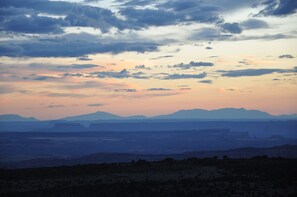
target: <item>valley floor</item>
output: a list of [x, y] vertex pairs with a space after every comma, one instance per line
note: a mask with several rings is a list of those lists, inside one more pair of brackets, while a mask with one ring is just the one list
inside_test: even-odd
[[297, 196], [297, 159], [269, 158], [263, 156], [249, 159], [231, 159], [226, 157], [223, 159], [212, 158], [200, 159], [192, 158], [184, 160], [175, 160], [168, 158], [161, 161], [150, 162], [143, 160], [134, 161], [127, 163], [100, 164], [42, 168], [20, 169], [8, 170], [0, 169], [0, 194], [2, 197], [7, 196], [101, 196], [107, 197], [110, 196], [164, 196], [177, 197], [184, 196]]

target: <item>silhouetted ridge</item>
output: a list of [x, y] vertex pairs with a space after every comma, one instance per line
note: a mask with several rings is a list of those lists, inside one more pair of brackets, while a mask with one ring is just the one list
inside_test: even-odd
[[171, 114], [158, 116], [157, 116], [153, 118], [164, 119], [271, 119], [275, 117], [265, 112], [264, 112], [257, 110], [247, 110], [243, 108], [238, 109], [234, 108], [223, 108], [225, 109], [209, 110], [196, 109], [188, 110], [181, 110]]
[[39, 120], [33, 117], [28, 117], [30, 118], [23, 117], [19, 115], [13, 114], [3, 114], [5, 115], [0, 115], [0, 121], [13, 122], [17, 122], [21, 121], [19, 122], [30, 121], [39, 121]]
[[97, 112], [89, 114], [80, 115], [76, 116], [74, 116], [63, 118], [63, 120], [71, 121], [84, 120], [92, 121], [97, 120], [105, 120], [116, 119], [120, 119], [121, 117], [110, 113], [98, 111]]

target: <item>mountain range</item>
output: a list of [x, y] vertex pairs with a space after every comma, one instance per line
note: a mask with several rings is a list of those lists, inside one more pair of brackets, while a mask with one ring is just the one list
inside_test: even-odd
[[30, 122], [39, 121], [39, 120], [33, 117], [28, 117], [28, 118], [20, 116], [21, 115], [11, 114], [2, 114], [4, 115], [0, 115], [0, 123], [1, 121], [5, 122], [3, 121], [8, 122]]
[[[170, 120], [168, 119], [175, 120], [195, 120], [193, 119], [200, 120], [255, 120], [262, 119], [260, 120], [279, 119], [297, 119], [297, 114], [287, 115], [280, 115], [276, 116], [259, 110], [249, 110], [242, 108], [221, 108], [223, 109], [209, 110], [198, 109], [184, 110], [180, 110], [176, 112], [169, 114], [150, 117], [147, 117], [143, 115], [129, 116], [126, 117], [100, 111], [94, 113], [86, 114], [76, 116], [66, 117], [59, 120], [68, 121], [85, 121], [108, 120], [132, 120], [130, 119], [136, 120], [153, 119]], [[26, 118], [19, 115], [11, 114], [5, 114], [0, 116], [0, 121], [4, 121], [8, 122], [15, 121], [39, 121], [35, 117]]]

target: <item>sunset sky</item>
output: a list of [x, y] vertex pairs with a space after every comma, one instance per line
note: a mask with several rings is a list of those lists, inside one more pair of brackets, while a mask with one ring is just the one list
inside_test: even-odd
[[54, 119], [72, 115], [103, 111], [125, 116], [141, 114], [150, 116], [169, 113], [182, 109], [213, 109], [230, 107], [262, 110], [274, 114], [292, 114], [297, 112], [297, 0], [112, 0], [57, 1], [39, 0], [0, 0], [0, 114], [19, 114], [25, 116], [33, 116], [40, 119]]

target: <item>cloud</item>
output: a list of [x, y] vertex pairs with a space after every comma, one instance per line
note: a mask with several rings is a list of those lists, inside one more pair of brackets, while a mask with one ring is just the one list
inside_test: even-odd
[[176, 14], [178, 18], [179, 21], [184, 22], [190, 22], [209, 23], [215, 23], [222, 20], [219, 16], [219, 12], [220, 8], [215, 4], [210, 4], [202, 1], [192, 0], [182, 0], [184, 1], [176, 0], [171, 0], [173, 1], [168, 1], [163, 4], [157, 6], [167, 10], [173, 10]]
[[249, 40], [267, 40], [267, 41], [283, 39], [289, 38], [293, 38], [297, 36], [294, 35], [286, 34], [276, 33], [278, 34], [267, 34], [261, 35], [249, 36], [245, 36], [243, 35], [239, 37], [235, 37], [234, 39], [234, 37], [229, 39], [230, 41], [234, 41]]
[[149, 67], [144, 66], [146, 65], [138, 65], [133, 68], [138, 69], [142, 69], [147, 70], [151, 70], [151, 68]]
[[156, 5], [154, 9], [150, 8], [140, 9], [134, 7], [130, 5], [146, 5], [152, 2], [142, 1], [138, 2], [134, 1], [127, 2], [130, 4], [122, 4], [122, 8], [120, 10], [120, 14], [127, 18], [126, 25], [130, 24], [130, 28], [145, 28], [151, 26], [162, 26], [173, 25], [181, 23], [191, 23], [195, 22], [204, 23], [215, 23], [222, 20], [219, 16], [219, 8], [215, 5], [206, 4], [199, 1], [191, 0], [186, 0], [182, 1], [177, 0], [173, 1], [160, 2], [155, 1]]
[[128, 8], [124, 8], [122, 9], [121, 8], [120, 14], [126, 16], [129, 24], [130, 22], [131, 26], [131, 27], [138, 28], [136, 27], [141, 28], [151, 26], [162, 26], [175, 24], [179, 21], [177, 17], [173, 12], [169, 12], [161, 9], [140, 9]]
[[249, 19], [247, 20], [242, 22], [240, 25], [241, 26], [245, 29], [257, 29], [268, 28], [269, 26], [265, 21], [257, 19]]
[[183, 93], [181, 92], [161, 92], [163, 93], [147, 94], [137, 94], [129, 96], [128, 94], [128, 97], [137, 98], [137, 99], [140, 98], [146, 98], [161, 97], [165, 97], [178, 95]]
[[[91, 27], [99, 29], [104, 33], [108, 32], [113, 27], [120, 29], [125, 28], [124, 21], [116, 17], [114, 13], [107, 9], [74, 3], [62, 1], [32, 0], [21, 1], [15, 0], [2, 0], [1, 7], [5, 9], [15, 9], [7, 13], [2, 13], [2, 17], [5, 19], [1, 26], [7, 31], [11, 31], [27, 33], [63, 33], [63, 27]], [[48, 15], [66, 16], [58, 18], [48, 17]], [[42, 13], [46, 16], [40, 16], [36, 13]], [[28, 10], [30, 10], [30, 16], [28, 16]]]
[[[126, 69], [124, 69], [120, 71], [107, 71], [93, 72], [89, 73], [89, 76], [99, 78], [117, 78], [119, 79], [126, 78], [143, 79], [147, 79], [152, 77], [145, 74], [147, 73], [141, 72], [132, 73]], [[142, 69], [143, 69], [142, 65], [141, 68]]]
[[132, 78], [139, 79], [148, 79], [152, 77], [145, 74], [147, 73], [141, 72], [135, 72], [137, 73], [133, 73], [129, 76]]
[[48, 105], [47, 108], [61, 108], [66, 106], [64, 105], [57, 104], [59, 105], [51, 104], [53, 105]]
[[85, 75], [81, 73], [65, 73], [61, 76], [66, 77], [82, 77]]
[[179, 88], [179, 90], [183, 91], [187, 91], [193, 89], [191, 88], [187, 88], [183, 87], [185, 88]]
[[151, 60], [155, 60], [167, 58], [171, 58], [175, 56], [172, 55], [165, 55], [163, 56], [159, 56], [154, 58], [150, 58]]
[[238, 62], [238, 63], [246, 65], [250, 65], [249, 61], [246, 59], [244, 59]]
[[84, 61], [88, 61], [93, 60], [87, 56], [80, 56], [82, 57], [78, 57], [77, 60]]
[[98, 81], [84, 81], [82, 82], [70, 84], [66, 84], [62, 86], [59, 86], [56, 88], [63, 89], [77, 90], [82, 89], [96, 89], [111, 90], [121, 88], [126, 88], [127, 86], [126, 84], [122, 83], [114, 83]]
[[209, 67], [214, 65], [213, 63], [209, 62], [196, 62], [192, 61], [187, 64], [182, 63], [170, 66], [168, 67], [173, 68], [179, 68], [184, 70], [193, 68], [198, 67]]
[[55, 77], [49, 76], [39, 76], [34, 78], [33, 79], [33, 80], [42, 81], [44, 81], [50, 79], [57, 79]]
[[0, 42], [0, 56], [17, 57], [73, 57], [82, 56], [90, 54], [103, 53], [111, 53], [115, 54], [124, 52], [129, 51], [138, 52], [142, 53], [148, 51], [156, 51], [158, 46], [156, 43], [148, 41], [131, 41], [109, 40], [108, 42], [99, 39], [86, 33], [81, 34], [68, 34], [58, 37], [45, 39], [39, 38], [32, 39], [28, 40], [12, 41], [4, 41]]
[[294, 69], [246, 69], [240, 70], [222, 71], [217, 71], [223, 73], [222, 76], [229, 77], [243, 77], [254, 76], [258, 76], [275, 73], [286, 73], [295, 72], [297, 71], [295, 67]]
[[31, 68], [43, 69], [54, 70], [59, 70], [57, 71], [63, 70], [61, 71], [70, 70], [79, 70], [93, 68], [101, 67], [101, 68], [103, 67], [98, 65], [92, 64], [78, 64], [62, 65], [47, 63], [32, 63], [28, 65]]
[[67, 15], [64, 20], [68, 22], [70, 26], [91, 27], [97, 28], [101, 30], [104, 34], [105, 33], [109, 32], [110, 28], [115, 27], [122, 30], [123, 29], [127, 27], [123, 24], [123, 21], [116, 17], [114, 13], [107, 9], [97, 7], [85, 6], [74, 6]]
[[146, 90], [149, 91], [169, 91], [173, 89], [163, 88], [150, 88]]
[[93, 72], [89, 74], [94, 75], [98, 78], [129, 78], [130, 76], [130, 72], [126, 70], [128, 69], [124, 69], [118, 72], [114, 71], [110, 71], [94, 72]]
[[93, 104], [89, 104], [86, 106], [95, 107], [104, 106], [106, 104], [98, 103], [91, 103]]
[[268, 1], [264, 1], [261, 5], [263, 5], [266, 7], [257, 14], [266, 16], [268, 15], [277, 16], [284, 16], [296, 13], [297, 7], [297, 1], [295, 0], [266, 0]]
[[296, 38], [295, 32], [291, 32], [286, 34], [279, 33], [273, 34], [268, 34], [248, 35], [237, 34], [222, 32], [218, 29], [212, 28], [202, 28], [195, 31], [191, 32], [189, 37], [188, 38], [189, 40], [200, 41], [233, 41], [254, 40], [266, 40], [268, 41], [281, 39]]
[[210, 50], [214, 48], [211, 47], [207, 47], [204, 49]]
[[116, 92], [137, 92], [137, 90], [135, 89], [116, 89], [112, 91]]
[[120, 5], [124, 7], [128, 7], [141, 6], [143, 6], [150, 5], [158, 1], [156, 0], [132, 0], [128, 1], [124, 0], [116, 0], [119, 2], [126, 2]]
[[184, 79], [196, 79], [205, 78], [207, 75], [207, 73], [203, 72], [204, 73], [196, 74], [169, 74], [166, 76], [161, 79], [168, 80]]
[[14, 16], [11, 16], [7, 19], [0, 23], [1, 30], [25, 33], [51, 34], [59, 34], [64, 32], [60, 25], [63, 23], [62, 19], [58, 19], [54, 18], [40, 16], [34, 15], [27, 16], [25, 15], [18, 15]]
[[201, 80], [197, 82], [207, 84], [212, 84], [212, 80]]
[[63, 1], [58, 1], [38, 0], [28, 0], [24, 1], [14, 0], [2, 0], [0, 5], [2, 6], [0, 7], [5, 7], [24, 8], [31, 9], [36, 11], [37, 12], [46, 13], [56, 15], [62, 15], [66, 13], [70, 10], [75, 6], [75, 4]]
[[295, 57], [289, 54], [283, 54], [285, 55], [280, 55], [279, 57], [280, 59], [289, 58], [287, 59], [295, 58]]
[[83, 0], [84, 2], [91, 3], [95, 3], [103, 0]]
[[65, 93], [49, 92], [40, 92], [41, 97], [42, 96], [53, 97], [63, 97], [78, 98], [82, 98], [94, 96], [95, 95], [90, 95], [74, 93]]
[[232, 36], [233, 35], [223, 33], [217, 29], [211, 28], [202, 28], [196, 31], [193, 31], [189, 37], [190, 40], [205, 40], [209, 41], [218, 40], [229, 40]]
[[243, 70], [235, 70], [227, 71], [223, 74], [222, 75], [222, 76], [231, 77], [235, 77], [252, 76], [259, 76], [269, 74], [280, 71], [280, 69], [245, 69]]
[[[0, 5], [1, 15], [0, 25], [2, 30], [27, 33], [37, 33], [42, 34], [49, 33], [54, 34], [63, 33], [64, 29], [68, 27], [92, 27], [100, 30], [104, 33], [110, 32], [113, 27], [119, 30], [130, 29], [141, 29], [153, 26], [163, 26], [180, 24], [201, 23], [221, 24], [222, 31], [234, 34], [239, 34], [242, 30], [238, 23], [224, 23], [220, 12], [227, 12], [245, 8], [249, 8], [259, 1], [253, 0], [249, 1], [219, 0], [208, 1], [186, 0], [157, 1], [155, 0], [136, 0], [124, 1], [116, 0], [123, 4], [117, 5], [120, 12], [116, 13], [108, 9], [95, 6], [91, 6], [89, 3], [97, 0], [92, 0], [75, 2], [40, 0], [28, 0], [24, 1], [14, 0], [2, 0]], [[292, 0], [269, 0], [262, 3], [265, 7], [261, 12], [264, 15], [284, 15], [296, 12], [296, 1]], [[245, 27], [257, 28], [262, 24], [252, 21]], [[119, 14], [125, 18], [118, 17]]]
[[92, 64], [71, 64], [73, 65], [61, 66], [57, 66], [58, 69], [85, 69], [99, 67], [103, 67], [98, 65]]
[[220, 24], [221, 31], [225, 33], [238, 34], [240, 34], [242, 32], [242, 28], [240, 27], [239, 23], [224, 23]]

